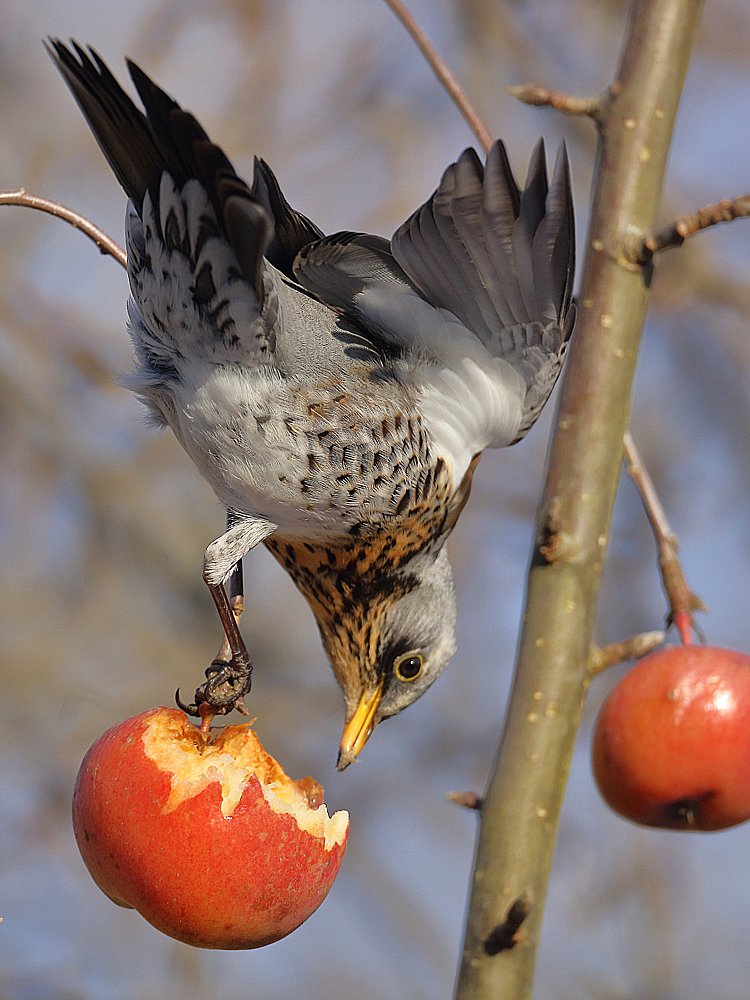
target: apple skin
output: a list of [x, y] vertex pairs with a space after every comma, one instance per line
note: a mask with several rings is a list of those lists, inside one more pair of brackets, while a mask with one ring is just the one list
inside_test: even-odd
[[161, 932], [193, 946], [224, 949], [254, 949], [277, 940], [293, 931], [316, 910], [326, 896], [340, 868], [348, 835], [348, 815], [342, 811], [329, 819], [322, 798], [323, 789], [309, 777], [293, 783], [273, 758], [266, 754], [249, 726], [233, 726], [210, 734], [210, 741], [180, 711], [161, 707], [144, 712], [113, 727], [93, 744], [80, 767], [73, 796], [73, 825], [81, 855], [95, 882], [115, 903], [135, 909]]
[[732, 650], [692, 645], [665, 649], [645, 657], [624, 676], [607, 698], [597, 719], [592, 746], [593, 773], [603, 798], [614, 811], [633, 822], [647, 826], [700, 831], [721, 830], [750, 820], [750, 657]]

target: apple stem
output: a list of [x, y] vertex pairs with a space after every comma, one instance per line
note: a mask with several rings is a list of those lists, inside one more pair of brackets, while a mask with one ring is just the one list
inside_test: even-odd
[[205, 702], [198, 705], [198, 711], [202, 721], [201, 722], [200, 730], [203, 735], [207, 737], [209, 733], [212, 722], [216, 715], [216, 712]]
[[692, 618], [694, 612], [707, 610], [702, 601], [689, 587], [678, 556], [679, 543], [670, 525], [652, 480], [644, 464], [632, 435], [627, 430], [623, 440], [627, 470], [637, 488], [657, 543], [659, 565], [663, 586], [668, 599], [670, 610], [668, 620], [675, 624], [684, 645], [691, 645], [691, 630], [696, 628]]
[[692, 645], [692, 621], [690, 613], [684, 610], [680, 610], [675, 613], [673, 619], [673, 623], [678, 632], [681, 641], [684, 646], [688, 646]]

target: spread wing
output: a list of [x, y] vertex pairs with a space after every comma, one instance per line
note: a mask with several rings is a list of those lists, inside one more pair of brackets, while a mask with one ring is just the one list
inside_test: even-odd
[[[294, 267], [297, 280], [326, 301], [341, 307], [393, 344], [413, 347], [431, 356], [437, 364], [454, 372], [452, 396], [462, 392], [456, 380], [464, 379], [466, 413], [482, 427], [475, 442], [467, 441], [466, 447], [507, 444], [521, 438], [532, 425], [555, 384], [576, 314], [571, 301], [575, 261], [574, 221], [568, 162], [564, 147], [560, 150], [551, 184], [548, 183], [544, 145], [541, 139], [533, 154], [525, 187], [518, 188], [501, 141], [494, 143], [484, 167], [473, 149], [466, 150], [446, 171], [434, 195], [397, 230], [391, 241], [349, 233], [337, 234], [303, 249]], [[488, 376], [479, 390], [476, 371], [468, 373], [456, 356], [470, 357]], [[486, 420], [473, 412], [484, 407]]]
[[256, 159], [252, 188], [239, 178], [222, 150], [211, 141], [193, 116], [185, 111], [129, 60], [128, 69], [143, 104], [142, 112], [126, 94], [99, 55], [72, 42], [72, 50], [56, 39], [47, 46], [116, 176], [131, 201], [127, 218], [128, 271], [135, 307], [131, 309], [131, 327], [140, 365], [136, 378], [144, 393], [179, 377], [181, 360], [199, 356], [254, 365], [273, 363], [277, 330], [278, 297], [286, 292], [282, 275], [291, 276], [291, 261], [305, 244], [322, 236], [321, 230], [287, 203], [272, 172], [264, 161]]

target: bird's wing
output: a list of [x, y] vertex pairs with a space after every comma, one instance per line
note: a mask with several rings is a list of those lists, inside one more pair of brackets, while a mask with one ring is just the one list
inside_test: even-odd
[[[485, 409], [475, 443], [478, 447], [513, 443], [529, 430], [554, 386], [576, 312], [571, 302], [575, 257], [574, 221], [568, 162], [564, 147], [558, 156], [552, 182], [548, 184], [543, 141], [534, 150], [525, 187], [521, 190], [514, 179], [503, 144], [497, 141], [483, 166], [475, 152], [469, 149], [447, 169], [435, 194], [398, 229], [391, 241], [349, 233], [332, 236], [303, 248], [293, 268], [298, 281], [325, 301], [345, 310], [393, 346], [420, 351], [443, 367], [440, 375], [425, 368], [423, 377], [445, 381], [447, 368], [451, 373], [452, 398], [464, 391], [467, 411]], [[475, 367], [485, 369], [484, 387], [480, 387]], [[470, 375], [460, 358], [470, 358]]]
[[307, 245], [324, 237], [323, 233], [312, 221], [289, 205], [272, 170], [264, 160], [256, 157], [254, 168], [254, 177], [251, 192], [256, 201], [264, 207], [274, 222], [273, 237], [265, 253], [265, 258], [280, 271], [289, 277], [293, 276], [292, 265], [297, 254]]
[[525, 187], [521, 191], [514, 178], [503, 143], [498, 141], [493, 145], [484, 168], [475, 152], [469, 148], [445, 172], [437, 190], [395, 233], [391, 242], [394, 257], [431, 303], [452, 311], [497, 354], [503, 354], [502, 330], [536, 322], [552, 327], [559, 326], [570, 306], [575, 259], [574, 221], [568, 162], [564, 145], [559, 152], [551, 187], [548, 183], [544, 143], [540, 140], [532, 155]]
[[50, 40], [49, 49], [117, 178], [131, 201], [127, 222], [128, 271], [136, 309], [131, 311], [134, 339], [143, 370], [138, 377], [169, 378], [178, 376], [179, 359], [199, 356], [254, 365], [273, 363], [277, 328], [278, 296], [285, 291], [282, 273], [291, 274], [291, 261], [306, 243], [323, 235], [313, 223], [288, 205], [269, 166], [257, 159], [252, 188], [238, 177], [222, 150], [212, 143], [200, 125], [130, 60], [127, 65], [146, 113], [136, 106], [95, 51]]
[[527, 388], [516, 441], [532, 426], [555, 384], [576, 316], [571, 300], [575, 265], [575, 226], [568, 159], [564, 144], [558, 154], [552, 181], [548, 184], [544, 143], [540, 140], [532, 155], [525, 187], [519, 190], [501, 141], [492, 146], [484, 168], [473, 150], [468, 150], [447, 169], [435, 194], [397, 230], [392, 240], [393, 255], [428, 301], [455, 314], [479, 338], [494, 357], [504, 359], [522, 376]]

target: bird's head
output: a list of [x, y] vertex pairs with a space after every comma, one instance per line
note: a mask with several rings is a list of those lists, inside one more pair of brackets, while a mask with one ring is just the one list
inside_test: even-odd
[[445, 550], [436, 554], [421, 554], [389, 577], [362, 577], [336, 604], [336, 610], [313, 605], [325, 647], [345, 699], [346, 719], [338, 759], [338, 769], [342, 770], [355, 760], [379, 722], [400, 712], [421, 696], [445, 668], [455, 651], [456, 600], [451, 570]]

